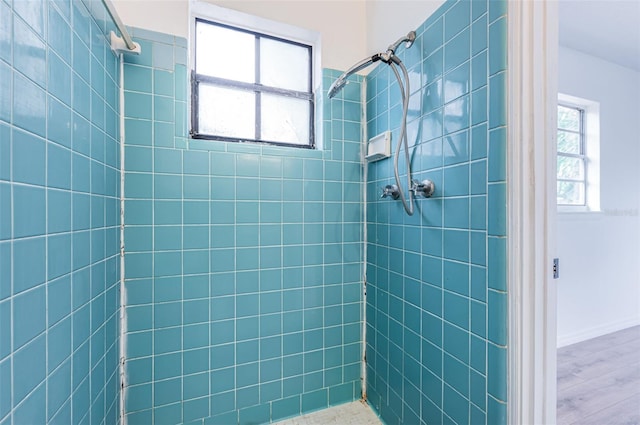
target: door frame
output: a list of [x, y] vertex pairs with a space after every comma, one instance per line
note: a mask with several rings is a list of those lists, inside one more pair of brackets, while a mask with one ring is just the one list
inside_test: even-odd
[[508, 213], [508, 282], [509, 304], [508, 327], [509, 335], [507, 424], [554, 424], [556, 420], [556, 291], [552, 268], [556, 250], [555, 242], [556, 210], [556, 147], [558, 43], [558, 0], [544, 0], [526, 1], [508, 1], [507, 23], [508, 63], [507, 97], [508, 101], [507, 197]]

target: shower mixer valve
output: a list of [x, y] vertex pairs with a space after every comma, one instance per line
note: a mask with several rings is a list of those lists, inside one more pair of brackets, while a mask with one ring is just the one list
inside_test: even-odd
[[414, 179], [412, 182], [411, 188], [409, 190], [413, 192], [417, 196], [421, 196], [427, 198], [432, 196], [435, 190], [435, 184], [430, 180], [426, 179], [421, 182]]
[[390, 197], [395, 200], [399, 199], [399, 191], [397, 186], [392, 184], [388, 185], [386, 185], [383, 189], [383, 194], [382, 192], [381, 198], [385, 198]]
[[[426, 198], [431, 197], [435, 191], [435, 185], [432, 181], [427, 179], [420, 182], [420, 181], [414, 179], [410, 188], [409, 189], [414, 195]], [[390, 184], [385, 186], [382, 190], [381, 198], [385, 198], [389, 197], [395, 200], [399, 199], [400, 195], [399, 189], [397, 185], [393, 184]]]

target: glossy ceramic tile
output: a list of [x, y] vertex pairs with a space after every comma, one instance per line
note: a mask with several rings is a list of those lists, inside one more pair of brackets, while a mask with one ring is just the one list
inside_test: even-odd
[[[417, 201], [420, 213], [410, 218], [392, 201], [378, 197], [380, 188], [393, 182], [393, 172], [388, 160], [369, 164], [367, 188], [368, 204], [367, 315], [367, 384], [369, 401], [386, 423], [504, 423], [506, 350], [506, 282], [505, 87], [506, 51], [504, 3], [482, 1], [459, 2], [447, 2], [424, 23], [419, 38], [423, 51], [422, 109], [420, 135], [414, 148], [413, 175], [434, 180], [437, 188], [434, 199]], [[392, 111], [393, 105], [379, 98], [383, 90], [391, 94], [387, 68], [381, 65], [368, 75], [367, 104], [376, 99], [367, 127], [382, 132], [399, 119]], [[412, 318], [413, 282], [419, 286], [421, 331], [415, 332]], [[416, 368], [412, 359], [422, 359], [422, 378], [413, 382], [406, 372]]]
[[[283, 148], [187, 140], [187, 41], [170, 35], [132, 29], [144, 52], [125, 63], [126, 134], [125, 231], [129, 329], [126, 409], [130, 422], [267, 422], [349, 401], [360, 396], [362, 219], [359, 84], [351, 84], [335, 101], [323, 102], [325, 139], [323, 151], [295, 151]], [[118, 218], [117, 63], [101, 35], [112, 27], [101, 4], [76, 1], [0, 2], [0, 85], [5, 96], [0, 101], [0, 322], [0, 423], [117, 423], [117, 343]], [[505, 2], [497, 1], [448, 2], [419, 28], [414, 50], [398, 52], [423, 82], [410, 134], [419, 136], [414, 174], [437, 181], [435, 199], [420, 201], [420, 213], [409, 219], [396, 204], [377, 200], [378, 185], [390, 182], [392, 170], [385, 161], [369, 166], [370, 225], [376, 238], [368, 246], [369, 400], [385, 421], [503, 423], [506, 419], [506, 309], [505, 276], [506, 192], [504, 168], [505, 82]], [[387, 68], [372, 72], [366, 98], [370, 134], [383, 132], [399, 118], [399, 99]], [[326, 70], [323, 77], [327, 87], [340, 72]], [[35, 314], [26, 314], [26, 306], [39, 306]]]
[[[0, 71], [3, 97], [0, 106], [0, 160], [0, 294], [0, 371], [2, 386], [0, 400], [0, 423], [49, 423], [116, 422], [118, 407], [117, 315], [118, 249], [118, 171], [117, 112], [108, 106], [107, 93], [115, 93], [117, 88], [104, 55], [92, 56], [80, 40], [90, 41], [86, 30], [94, 18], [82, 2], [74, 2], [73, 21], [70, 2], [19, 1], [0, 4]], [[106, 39], [99, 29], [93, 36], [98, 51], [106, 52]], [[90, 59], [95, 73], [89, 74]]]
[[[325, 106], [326, 122], [340, 123], [340, 134], [326, 133], [322, 152], [208, 141], [186, 140], [184, 42], [172, 36], [135, 29], [132, 34], [143, 46], [142, 56], [126, 58], [125, 71], [126, 136], [125, 221], [130, 224], [125, 231], [127, 290], [131, 305], [127, 310], [129, 331], [130, 360], [128, 364], [127, 413], [131, 421], [174, 417], [176, 421], [201, 420], [225, 423], [229, 417], [265, 421], [284, 417], [282, 411], [294, 416], [329, 404], [351, 401], [360, 396], [361, 316], [360, 274], [362, 257], [361, 174], [359, 163], [359, 89], [346, 92], [343, 98]], [[327, 78], [337, 75], [335, 71], [324, 71]], [[153, 334], [153, 344], [142, 343]], [[294, 397], [299, 402], [290, 412]]]
[[[471, 51], [471, 55], [473, 56], [483, 51], [488, 47], [487, 36], [487, 19], [486, 15], [482, 14], [479, 18], [472, 23], [471, 44], [472, 48]], [[483, 2], [472, 2], [472, 8], [476, 5]]]
[[[42, 87], [46, 87], [46, 75], [40, 71], [46, 67], [46, 48], [45, 44], [33, 28], [19, 18], [14, 14], [13, 52], [14, 52], [13, 65], [17, 70], [37, 84]], [[19, 2], [21, 5], [27, 2]]]

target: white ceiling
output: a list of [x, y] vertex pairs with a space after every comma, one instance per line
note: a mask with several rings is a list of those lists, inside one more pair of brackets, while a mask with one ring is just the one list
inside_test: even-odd
[[640, 0], [559, 0], [559, 36], [561, 45], [584, 52], [635, 70], [640, 72]]

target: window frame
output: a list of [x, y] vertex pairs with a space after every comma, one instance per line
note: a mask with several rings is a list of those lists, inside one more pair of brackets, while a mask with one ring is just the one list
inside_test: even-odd
[[579, 127], [578, 131], [562, 128], [557, 123], [557, 135], [561, 132], [579, 135], [579, 154], [561, 152], [556, 147], [556, 158], [563, 157], [579, 159], [582, 162], [583, 174], [581, 179], [576, 179], [560, 178], [556, 171], [556, 192], [558, 182], [565, 182], [582, 183], [584, 195], [583, 203], [578, 204], [564, 203], [560, 203], [556, 198], [557, 207], [586, 207], [589, 205], [588, 194], [588, 160], [586, 140], [585, 109], [584, 107], [564, 101], [558, 101], [557, 106], [577, 111], [579, 116]]
[[[260, 29], [256, 30], [252, 26], [225, 22], [200, 13], [192, 13], [191, 20], [193, 26], [190, 73], [191, 85], [191, 113], [190, 138], [199, 139], [243, 143], [252, 143], [308, 149], [316, 149], [316, 110], [314, 88], [314, 74], [316, 55], [314, 44], [269, 33]], [[257, 82], [250, 83], [198, 74], [196, 70], [196, 46], [197, 40], [195, 28], [199, 22], [250, 34], [254, 36], [256, 48], [255, 73]], [[202, 83], [226, 89], [246, 91], [255, 93], [255, 125], [254, 138], [242, 138], [208, 134], [199, 132], [199, 85]], [[260, 38], [268, 39], [301, 47], [308, 49], [309, 54], [308, 73], [308, 91], [304, 92], [264, 85], [260, 83]], [[289, 143], [263, 139], [259, 136], [262, 128], [261, 115], [261, 98], [263, 93], [271, 94], [285, 98], [290, 98], [308, 101], [309, 115], [308, 129], [309, 139], [307, 143]]]
[[[561, 204], [556, 202], [557, 211], [562, 215], [575, 213], [580, 214], [601, 214], [601, 194], [600, 137], [600, 103], [596, 100], [579, 97], [560, 92], [559, 91], [556, 104], [556, 143], [559, 127], [557, 122], [558, 114], [557, 106], [567, 106], [571, 108], [577, 108], [583, 110], [582, 122], [584, 166], [585, 196], [585, 204]], [[557, 142], [556, 144], [556, 159], [558, 154]], [[558, 177], [556, 172], [556, 191]]]

